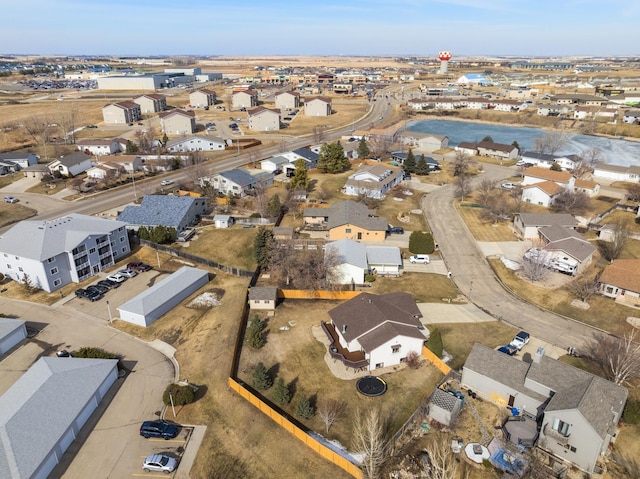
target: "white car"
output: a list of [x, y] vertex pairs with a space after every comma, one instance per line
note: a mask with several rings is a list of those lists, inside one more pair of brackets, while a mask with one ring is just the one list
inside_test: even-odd
[[506, 182], [501, 184], [501, 187], [508, 190], [515, 189], [517, 185], [511, 182]]
[[428, 255], [424, 254], [416, 254], [418, 255], [414, 255], [409, 258], [410, 263], [414, 264], [416, 263], [429, 264], [430, 262], [430, 258]]
[[137, 274], [137, 272], [130, 269], [124, 269], [119, 271], [118, 270], [118, 274], [128, 278], [132, 278], [136, 276]]
[[162, 454], [153, 454], [146, 457], [143, 463], [142, 467], [145, 472], [163, 472], [168, 474], [174, 471], [177, 465], [176, 459], [166, 455]]
[[123, 275], [118, 272], [117, 272], [107, 276], [108, 281], [109, 280], [117, 283], [121, 283], [124, 282], [127, 278], [127, 277]]
[[10, 203], [17, 203], [19, 200], [16, 198], [12, 196], [5, 196], [4, 199], [5, 202]]
[[173, 184], [173, 180], [167, 179], [163, 180], [162, 180], [160, 184], [163, 186], [167, 186]]
[[530, 334], [524, 331], [520, 331], [514, 338], [509, 345], [515, 347], [519, 351], [528, 343], [530, 338]]

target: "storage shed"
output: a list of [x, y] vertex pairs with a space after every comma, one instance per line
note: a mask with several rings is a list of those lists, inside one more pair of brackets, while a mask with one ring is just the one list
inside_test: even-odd
[[191, 294], [209, 282], [209, 273], [201, 269], [185, 266], [117, 308], [121, 320], [145, 327], [149, 325], [176, 306]]
[[249, 290], [249, 305], [252, 310], [274, 311], [277, 304], [277, 287], [254, 287]]
[[232, 216], [228, 215], [216, 214], [214, 217], [214, 223], [216, 228], [227, 228], [231, 227], [234, 223], [234, 219]]
[[7, 318], [0, 318], [0, 357], [1, 357], [24, 340], [27, 336], [26, 325], [25, 321]]
[[25, 373], [0, 398], [0, 477], [18, 479], [45, 479], [49, 475], [118, 377], [117, 360], [70, 358], [42, 357]]
[[429, 416], [437, 422], [446, 426], [451, 426], [460, 413], [462, 409], [464, 402], [463, 396], [461, 394], [457, 395], [453, 393], [436, 388], [432, 394], [429, 407]]

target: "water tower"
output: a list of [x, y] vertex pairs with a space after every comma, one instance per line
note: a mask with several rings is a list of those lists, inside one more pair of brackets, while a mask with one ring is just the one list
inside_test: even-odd
[[448, 66], [448, 62], [451, 58], [452, 57], [452, 53], [448, 51], [441, 51], [438, 55], [439, 60], [441, 61], [440, 74], [446, 74], [447, 72]]

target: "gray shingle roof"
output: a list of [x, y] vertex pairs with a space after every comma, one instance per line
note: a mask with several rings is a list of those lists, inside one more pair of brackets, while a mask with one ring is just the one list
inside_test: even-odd
[[76, 152], [66, 155], [62, 157], [58, 160], [61, 164], [67, 167], [74, 166], [80, 164], [88, 159], [92, 159], [92, 155], [89, 155], [81, 151], [76, 151]]
[[140, 206], [134, 205], [128, 205], [118, 216], [118, 220], [134, 225], [156, 226], [161, 225], [178, 229], [184, 218], [192, 207], [196, 201], [204, 201], [203, 198], [199, 198], [183, 196], [148, 195], [144, 197]]
[[378, 265], [402, 265], [402, 260], [400, 250], [397, 246], [366, 246], [366, 251], [367, 261], [369, 265], [373, 264]]
[[521, 155], [523, 159], [531, 158], [542, 161], [552, 163], [563, 157], [550, 154], [541, 153], [533, 152], [526, 152]]
[[364, 269], [368, 267], [367, 260], [366, 247], [362, 244], [352, 240], [346, 239], [336, 241], [326, 244], [326, 251], [335, 251], [335, 252], [339, 259], [339, 264], [343, 264], [347, 263]]
[[460, 399], [455, 396], [440, 389], [437, 388], [433, 390], [430, 401], [431, 405], [436, 406], [446, 411], [452, 412]]
[[543, 226], [557, 225], [574, 227], [579, 223], [571, 214], [545, 214], [523, 213], [517, 213], [516, 215], [520, 217], [522, 223], [525, 227], [538, 226], [538, 227]]
[[593, 245], [585, 240], [572, 237], [551, 242], [546, 245], [544, 249], [555, 251], [562, 251], [581, 262], [583, 262], [596, 252], [597, 250]]
[[277, 301], [277, 287], [254, 287], [256, 286], [250, 288], [249, 293], [249, 300], [262, 300]]
[[220, 176], [242, 187], [246, 187], [256, 182], [256, 178], [244, 169], [237, 168], [218, 173]]
[[575, 238], [580, 239], [584, 241], [584, 238], [578, 232], [571, 228], [566, 228], [560, 225], [551, 225], [549, 226], [543, 226], [538, 229], [539, 233], [546, 238], [549, 242], [570, 238]]
[[375, 210], [369, 210], [365, 205], [349, 200], [331, 205], [328, 223], [329, 229], [347, 224], [352, 224], [370, 230], [387, 230], [388, 224], [387, 219], [375, 216]]
[[100, 236], [127, 225], [123, 222], [72, 213], [64, 217], [48, 221], [22, 221], [0, 236], [0, 252], [6, 253], [20, 257], [34, 259], [42, 261], [62, 253], [71, 251], [88, 237], [93, 235]]
[[23, 328], [26, 323], [24, 321], [15, 319], [7, 318], [0, 317], [0, 342], [5, 338], [12, 334], [17, 330]]
[[49, 454], [53, 447], [89, 402], [103, 382], [112, 374], [118, 360], [42, 357], [0, 397], [0, 477], [30, 478]]

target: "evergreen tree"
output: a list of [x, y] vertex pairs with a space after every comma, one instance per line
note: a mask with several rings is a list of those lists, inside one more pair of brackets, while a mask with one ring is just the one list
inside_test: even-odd
[[265, 390], [271, 387], [273, 383], [273, 380], [269, 372], [266, 368], [262, 362], [257, 365], [253, 375], [252, 380], [252, 384], [255, 389], [261, 390]]
[[409, 149], [408, 153], [403, 165], [403, 168], [405, 172], [414, 173], [416, 172], [416, 162], [415, 157], [411, 149]]
[[358, 158], [360, 159], [364, 159], [368, 158], [370, 154], [370, 150], [367, 144], [366, 140], [364, 136], [362, 136], [359, 141], [358, 147], [357, 150]]
[[512, 144], [512, 146], [516, 147], [518, 150], [518, 155], [520, 152], [520, 147], [518, 142], [514, 140]]
[[415, 231], [411, 233], [409, 240], [409, 251], [415, 254], [429, 254], [434, 252], [435, 248], [433, 237], [430, 233], [424, 233], [419, 231]]
[[345, 155], [344, 150], [339, 141], [336, 141], [331, 143], [324, 143], [320, 150], [317, 168], [321, 173], [339, 173], [347, 170], [351, 167], [348, 159]]
[[126, 145], [125, 153], [128, 154], [133, 154], [138, 152], [139, 150], [138, 146], [136, 144], [129, 140], [127, 140]]
[[297, 402], [296, 408], [296, 415], [304, 419], [310, 419], [314, 414], [314, 410], [312, 405], [308, 397], [304, 396]]
[[415, 168], [415, 173], [418, 175], [428, 175], [429, 173], [429, 168], [427, 164], [425, 159], [424, 154], [422, 154], [419, 159]]
[[271, 199], [269, 203], [268, 210], [269, 208], [269, 215], [272, 217], [278, 217], [282, 209], [282, 205], [278, 194], [275, 194]]
[[488, 142], [492, 143], [494, 142], [492, 137], [489, 135], [485, 136], [482, 140], [482, 142]]
[[256, 314], [251, 321], [248, 328], [247, 335], [247, 341], [250, 346], [255, 349], [259, 349], [264, 346], [266, 341], [264, 336], [262, 332], [265, 326], [265, 323], [259, 319], [259, 318]]
[[254, 240], [254, 256], [260, 268], [268, 268], [270, 262], [272, 233], [264, 227], [259, 227]]
[[562, 171], [562, 167], [556, 162], [554, 161], [551, 166], [550, 169], [550, 170], [555, 171]]
[[149, 240], [150, 236], [148, 228], [144, 226], [140, 226], [138, 229], [137, 234], [140, 239]]
[[295, 163], [295, 167], [293, 176], [290, 181], [290, 189], [302, 189], [307, 190], [309, 186], [310, 181], [308, 177], [307, 168], [305, 160], [300, 157]]
[[291, 399], [291, 392], [285, 384], [283, 378], [279, 377], [275, 385], [274, 393], [273, 394], [273, 398], [275, 402], [281, 405], [285, 405], [289, 403]]
[[168, 143], [169, 139], [166, 133], [165, 133], [161, 141], [163, 147], [166, 147], [167, 143]]

